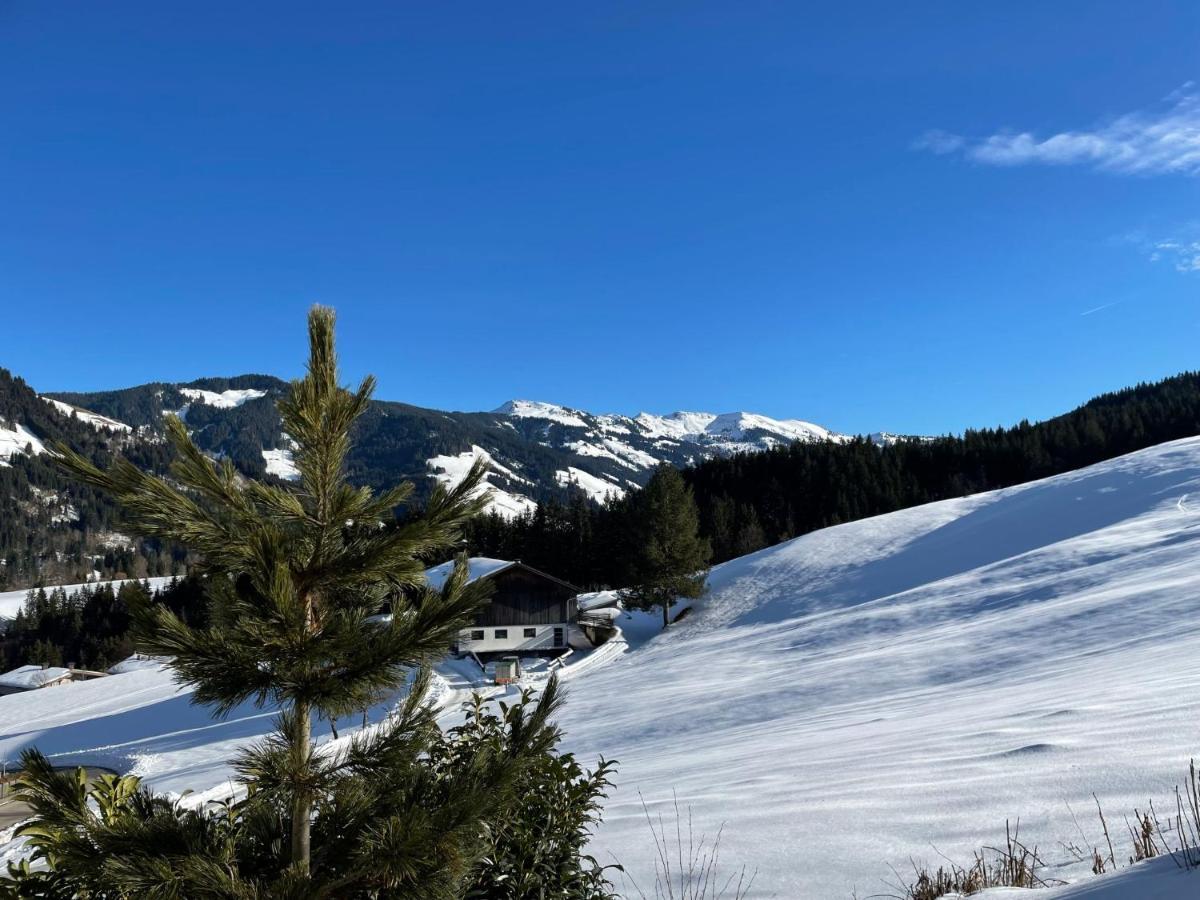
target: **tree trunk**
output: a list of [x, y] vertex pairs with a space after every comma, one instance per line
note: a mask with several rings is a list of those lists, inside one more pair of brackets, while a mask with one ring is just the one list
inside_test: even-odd
[[[293, 808], [291, 834], [291, 861], [301, 874], [308, 875], [310, 863], [310, 840], [312, 799], [307, 786], [302, 786], [296, 792], [293, 802]], [[310, 753], [311, 731], [311, 712], [308, 704], [297, 702], [295, 706], [298, 732], [295, 750], [298, 760], [305, 760], [305, 775], [307, 775], [307, 759]]]
[[670, 623], [669, 616], [669, 611], [670, 605], [669, 601], [663, 601], [662, 605], [663, 623], [663, 628], [667, 629]]

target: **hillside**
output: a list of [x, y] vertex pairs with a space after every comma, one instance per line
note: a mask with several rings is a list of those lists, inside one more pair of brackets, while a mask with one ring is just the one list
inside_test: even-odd
[[49, 584], [77, 581], [94, 573], [102, 577], [166, 575], [181, 573], [185, 558], [182, 553], [131, 539], [120, 532], [118, 512], [108, 498], [63, 476], [50, 463], [46, 448], [55, 441], [64, 441], [99, 462], [118, 451], [146, 469], [161, 471], [169, 461], [162, 442], [153, 434], [133, 432], [128, 426], [38, 396], [26, 383], [0, 368], [0, 590], [24, 586], [43, 578]]
[[[1154, 445], [1200, 433], [1200, 374], [1190, 372], [1096, 397], [1072, 410], [1040, 422], [1023, 421], [1008, 427], [970, 429], [961, 435], [880, 441], [864, 438], [795, 442], [757, 452], [715, 456], [683, 469], [697, 501], [701, 535], [710, 541], [713, 562], [723, 562], [818, 529], [931, 502], [1015, 485], [1067, 472]], [[623, 503], [600, 507], [547, 508], [534, 521], [480, 519], [469, 533], [472, 551], [483, 555], [522, 559], [582, 585], [611, 586], [629, 581], [624, 562], [631, 556], [626, 537], [630, 529]]]
[[[1002, 839], [1005, 819], [1021, 819], [1021, 833], [1056, 863], [1065, 862], [1060, 840], [1085, 844], [1071, 816], [1074, 810], [1091, 843], [1102, 841], [1090, 793], [1097, 792], [1110, 816], [1167, 800], [1196, 751], [1200, 652], [1200, 439], [1191, 437], [1033, 484], [927, 505], [819, 531], [713, 569], [710, 594], [688, 619], [573, 686], [564, 721], [569, 747], [585, 759], [601, 754], [621, 760], [617, 790], [609, 802], [596, 849], [645, 872], [653, 852], [640, 796], [672, 825], [672, 794], [711, 838], [724, 822], [723, 859], [760, 868], [756, 897], [861, 897], [885, 890], [889, 864], [906, 873], [909, 859], [969, 859], [973, 848]], [[1087, 875], [1087, 863], [1049, 872], [1068, 879]], [[1123, 832], [1113, 840], [1128, 853]]]
[[[1005, 819], [1021, 818], [1021, 833], [1054, 864], [1049, 877], [1088, 878], [1087, 865], [1071, 862], [1059, 842], [1098, 843], [1102, 838], [1090, 810], [1094, 790], [1111, 816], [1167, 798], [1196, 749], [1200, 652], [1200, 438], [1190, 438], [1024, 486], [951, 500], [829, 528], [718, 567], [694, 613], [662, 634], [648, 615], [627, 620], [631, 650], [572, 679], [563, 722], [569, 748], [585, 761], [603, 755], [620, 760], [619, 777], [594, 847], [601, 860], [621, 859], [645, 887], [652, 849], [640, 797], [670, 824], [672, 795], [710, 837], [725, 823], [722, 856], [727, 865], [759, 867], [754, 897], [863, 897], [880, 891], [909, 860], [966, 859], [973, 848], [1002, 838]], [[244, 706], [216, 723], [152, 663], [110, 679], [74, 685], [51, 696], [0, 697], [0, 759], [34, 742], [61, 760], [136, 771], [158, 789], [224, 793], [230, 753], [269, 730], [271, 713]], [[1160, 865], [1135, 882], [1123, 874], [1113, 885], [1179, 884]], [[1118, 856], [1125, 852], [1123, 833], [1114, 833]]]

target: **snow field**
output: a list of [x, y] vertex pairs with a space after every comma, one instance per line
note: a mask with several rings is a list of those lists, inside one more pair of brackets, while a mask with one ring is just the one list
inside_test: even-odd
[[621, 860], [645, 883], [654, 855], [639, 791], [654, 815], [670, 813], [675, 793], [698, 831], [713, 837], [724, 823], [723, 858], [759, 870], [754, 897], [825, 898], [886, 892], [890, 864], [907, 871], [909, 859], [970, 861], [972, 849], [1002, 839], [1005, 820], [1021, 820], [1021, 835], [1055, 864], [1052, 877], [1091, 878], [1086, 865], [1072, 864], [1058, 842], [1082, 842], [1071, 809], [1092, 843], [1102, 840], [1091, 794], [1097, 792], [1110, 818], [1169, 799], [1198, 746], [1200, 701], [1200, 504], [1190, 506], [1186, 496], [1200, 489], [1200, 439], [1187, 439], [1034, 484], [931, 505], [826, 529], [715, 568], [709, 594], [689, 619], [575, 683], [563, 719], [568, 748], [586, 761], [602, 755], [622, 761], [593, 850], [603, 861]]
[[[438, 481], [452, 488], [461, 482], [478, 459], [484, 460], [489, 470], [501, 474], [519, 482], [530, 482], [494, 459], [488, 451], [478, 446], [472, 446], [471, 450], [455, 455], [439, 455], [429, 459], [426, 464]], [[506, 518], [512, 518], [536, 509], [536, 502], [526, 497], [505, 491], [493, 484], [481, 485], [480, 492], [489, 491], [488, 509]]]

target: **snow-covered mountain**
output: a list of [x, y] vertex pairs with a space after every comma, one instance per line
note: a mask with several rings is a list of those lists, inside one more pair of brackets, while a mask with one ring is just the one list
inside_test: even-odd
[[[835, 433], [819, 425], [800, 420], [780, 420], [749, 412], [736, 412], [721, 414], [679, 411], [668, 415], [657, 415], [644, 412], [632, 417], [614, 414], [594, 414], [540, 401], [511, 400], [494, 409], [495, 413], [521, 419], [538, 420], [561, 428], [579, 430], [585, 439], [581, 444], [605, 450], [611, 444], [615, 455], [634, 465], [647, 465], [648, 459], [633, 447], [645, 441], [660, 449], [675, 450], [683, 447], [699, 456], [759, 450], [798, 440], [845, 440], [846, 436]], [[589, 455], [604, 455], [601, 451]]]
[[[446, 412], [381, 400], [374, 403], [361, 423], [352, 463], [358, 479], [379, 486], [405, 476], [426, 484], [457, 482], [476, 458], [486, 460], [493, 511], [510, 517], [535, 509], [538, 503], [576, 489], [598, 503], [642, 486], [659, 463], [684, 465], [714, 456], [760, 451], [795, 441], [846, 440], [845, 436], [802, 420], [781, 420], [750, 412], [617, 415], [592, 413], [541, 401], [512, 400], [489, 412]], [[204, 450], [230, 458], [249, 474], [295, 478], [290, 441], [282, 431], [274, 404], [287, 391], [287, 383], [269, 376], [247, 375], [231, 378], [209, 378], [183, 384], [157, 383], [111, 392], [56, 395], [44, 398], [62, 412], [102, 429], [160, 433], [164, 414], [180, 415]]]
[[617, 496], [644, 483], [650, 472], [661, 463], [684, 465], [711, 457], [765, 450], [796, 441], [846, 441], [848, 437], [803, 420], [780, 420], [749, 412], [717, 413], [680, 411], [665, 416], [642, 412], [634, 417], [616, 414], [596, 414], [542, 401], [510, 400], [492, 411], [492, 415], [504, 417], [510, 427], [529, 440], [549, 448], [574, 455], [578, 461], [554, 472], [557, 484], [576, 486], [596, 500]]

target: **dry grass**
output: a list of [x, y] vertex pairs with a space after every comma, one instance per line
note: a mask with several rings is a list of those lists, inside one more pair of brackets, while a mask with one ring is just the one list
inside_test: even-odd
[[[1169, 854], [1181, 869], [1200, 869], [1200, 779], [1193, 759], [1184, 783], [1175, 787], [1174, 796], [1176, 810], [1174, 816], [1161, 817], [1153, 802], [1149, 802], [1146, 811], [1134, 808], [1132, 820], [1127, 814], [1124, 820], [1132, 851], [1126, 857], [1127, 865]], [[1107, 822], [1098, 799], [1093, 795], [1107, 850], [1107, 855], [1097, 846], [1093, 846], [1090, 853], [1085, 853], [1075, 844], [1065, 844], [1064, 848], [1078, 861], [1090, 860], [1093, 873], [1100, 874], [1119, 868]], [[1084, 842], [1089, 843], [1076, 823]]]
[[1190, 762], [1188, 777], [1182, 791], [1176, 785], [1175, 794], [1177, 811], [1174, 825], [1177, 838], [1177, 848], [1169, 851], [1175, 861], [1181, 868], [1192, 869], [1200, 869], [1200, 781], [1198, 777], [1196, 764], [1193, 758]]
[[[893, 870], [897, 880], [888, 893], [872, 895], [895, 900], [936, 900], [943, 897], [965, 896], [993, 887], [1042, 887], [1061, 882], [1045, 879], [1039, 873], [1046, 867], [1036, 847], [1027, 847], [1018, 837], [1019, 825], [1011, 829], [1006, 821], [1004, 845], [997, 847], [986, 847], [975, 853], [974, 863], [964, 867], [950, 862], [934, 871], [913, 862], [913, 878], [909, 881]], [[1151, 801], [1145, 811], [1134, 808], [1132, 817], [1123, 817], [1131, 849], [1127, 857], [1128, 865], [1169, 854], [1181, 869], [1200, 869], [1200, 774], [1193, 759], [1183, 785], [1175, 788], [1175, 811], [1173, 816], [1161, 817]], [[1091, 842], [1069, 808], [1083, 844], [1066, 842], [1061, 846], [1077, 862], [1088, 862], [1094, 875], [1119, 869], [1111, 831], [1099, 800], [1093, 793], [1103, 842]]]
[[965, 867], [949, 861], [934, 871], [911, 860], [913, 871], [912, 880], [907, 880], [893, 869], [896, 880], [889, 893], [872, 896], [896, 900], [934, 900], [941, 897], [972, 894], [993, 887], [1046, 887], [1059, 882], [1046, 880], [1038, 873], [1045, 867], [1036, 847], [1027, 846], [1019, 837], [1019, 820], [1015, 825], [1005, 822], [1005, 842], [999, 846], [986, 846], [975, 852], [973, 862]]
[[680, 810], [677, 795], [674, 799], [674, 822], [669, 824], [660, 813], [656, 818], [638, 792], [656, 850], [653, 892], [648, 895], [627, 872], [622, 871], [622, 878], [631, 890], [630, 896], [636, 896], [642, 900], [741, 900], [748, 895], [758, 871], [748, 872], [744, 865], [726, 875], [719, 866], [723, 826], [710, 842], [705, 835], [695, 835], [690, 806], [685, 815]]

